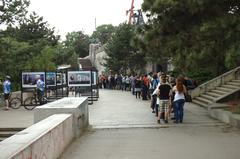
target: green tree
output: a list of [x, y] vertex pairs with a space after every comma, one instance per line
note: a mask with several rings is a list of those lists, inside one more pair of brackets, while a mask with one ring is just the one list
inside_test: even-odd
[[94, 31], [91, 37], [91, 39], [94, 39], [96, 43], [97, 42], [101, 42], [102, 45], [106, 44], [111, 37], [113, 32], [115, 31], [115, 27], [113, 25], [109, 24], [103, 24], [105, 25], [101, 25], [96, 28], [96, 31]]
[[55, 33], [55, 28], [50, 28], [48, 22], [43, 20], [43, 17], [39, 16], [34, 12], [30, 14], [29, 18], [25, 18], [25, 20], [21, 22], [19, 27], [17, 27], [15, 33], [16, 31], [15, 36], [19, 41], [23, 41], [27, 42], [31, 44], [42, 43], [43, 47], [45, 45], [53, 46], [57, 45], [60, 38], [60, 37], [61, 36], [53, 34]]
[[79, 32], [72, 32], [67, 34], [66, 36], [66, 40], [63, 42], [65, 46], [65, 49], [68, 49], [74, 51], [78, 57], [84, 57], [88, 55], [89, 53], [89, 48], [90, 40], [89, 36], [85, 34], [81, 31], [77, 31]]
[[56, 52], [55, 48], [49, 46], [45, 46], [38, 55], [34, 57], [29, 61], [25, 63], [25, 68], [29, 70], [37, 70], [48, 71], [52, 71], [56, 70], [56, 64], [54, 62], [55, 50]]
[[30, 61], [29, 54], [30, 49], [31, 51], [31, 47], [28, 43], [24, 42], [19, 42], [15, 39], [11, 37], [5, 37], [0, 39], [0, 60], [1, 58], [0, 65], [0, 75], [1, 73], [2, 77], [6, 75], [10, 75], [13, 83], [14, 89], [15, 89], [19, 88], [20, 82], [18, 81], [21, 81], [20, 74], [21, 71], [25, 69], [26, 63]]
[[[146, 50], [147, 56], [152, 57], [165, 57], [166, 59], [171, 58], [178, 69], [183, 72], [191, 71], [195, 68], [203, 68], [208, 72], [210, 69], [212, 75], [219, 75], [234, 65], [229, 65], [230, 61], [235, 62], [234, 66], [240, 63], [236, 60], [232, 61], [230, 57], [239, 57], [239, 53], [237, 53], [236, 43], [238, 43], [240, 39], [239, 24], [240, 20], [239, 11], [240, 6], [238, 2], [233, 0], [224, 0], [220, 1], [216, 0], [201, 0], [197, 1], [193, 0], [186, 0], [180, 1], [170, 0], [166, 1], [160, 0], [144, 0], [142, 7], [144, 11], [148, 13], [149, 18], [148, 22], [141, 31], [143, 45], [142, 48]], [[232, 55], [227, 55], [230, 51]]]
[[74, 70], [78, 70], [79, 66], [78, 65], [78, 56], [75, 52], [73, 47], [68, 47], [64, 46], [64, 44], [63, 43], [59, 43], [59, 44], [56, 48], [55, 59], [55, 63], [58, 65], [71, 65], [72, 69]]
[[135, 70], [143, 67], [145, 63], [144, 59], [144, 55], [133, 47], [132, 44], [132, 39], [134, 38], [135, 34], [135, 30], [134, 26], [126, 24], [120, 24], [116, 29], [116, 30], [112, 36], [109, 40], [105, 48], [108, 57], [106, 60], [106, 64], [107, 68], [115, 72], [119, 72], [126, 73], [127, 70], [133, 71], [137, 71]]
[[0, 25], [5, 23], [6, 24], [13, 24], [17, 21], [21, 21], [22, 17], [23, 19], [27, 13], [27, 7], [28, 7], [30, 3], [29, 0], [1, 0], [0, 3]]

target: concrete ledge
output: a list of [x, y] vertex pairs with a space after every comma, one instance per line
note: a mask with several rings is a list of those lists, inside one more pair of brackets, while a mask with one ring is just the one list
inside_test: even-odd
[[213, 103], [209, 105], [208, 106], [208, 110], [215, 109], [225, 108], [230, 107], [226, 104], [220, 103]]
[[234, 114], [228, 111], [227, 111], [220, 109], [210, 109], [209, 111], [209, 115], [213, 118], [217, 119], [223, 122], [238, 128], [240, 128], [240, 115]]
[[0, 143], [0, 158], [5, 159], [16, 159], [25, 158], [23, 159], [32, 158], [48, 158], [55, 159], [59, 157], [63, 152], [65, 148], [69, 145], [73, 138], [72, 127], [73, 117], [69, 114], [58, 114], [50, 117], [24, 130], [1, 142]]
[[89, 123], [88, 103], [88, 98], [86, 97], [67, 97], [69, 98], [64, 98], [44, 105], [36, 108], [35, 110], [34, 108], [34, 123], [38, 122], [54, 114], [72, 114], [73, 116], [72, 130], [74, 134], [74, 137], [79, 137], [83, 130], [88, 127]]

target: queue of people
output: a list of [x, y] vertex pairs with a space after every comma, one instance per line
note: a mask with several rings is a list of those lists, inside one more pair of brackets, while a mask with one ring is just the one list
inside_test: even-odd
[[100, 88], [105, 88], [119, 90], [131, 91], [132, 94], [135, 95], [136, 99], [151, 100], [151, 105], [152, 113], [154, 113], [157, 118], [157, 123], [161, 124], [162, 123], [168, 123], [170, 117], [172, 112], [174, 114], [172, 118], [170, 118], [174, 120], [174, 123], [182, 123], [183, 121], [184, 104], [186, 100], [187, 90], [192, 89], [196, 87], [196, 82], [186, 77], [181, 77], [175, 78], [170, 76], [163, 73], [151, 73], [143, 75], [132, 75], [128, 76], [120, 75], [111, 75], [107, 76], [101, 75], [99, 79]]

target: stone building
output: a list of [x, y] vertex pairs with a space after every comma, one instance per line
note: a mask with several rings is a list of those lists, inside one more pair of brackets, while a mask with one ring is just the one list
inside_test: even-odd
[[[107, 58], [107, 55], [105, 51], [104, 50], [104, 46], [102, 46], [99, 44], [90, 44], [89, 47], [89, 56], [87, 56], [84, 58], [80, 58], [79, 60], [80, 65], [80, 69], [87, 68], [85, 67], [90, 67], [90, 65], [98, 70], [99, 75], [106, 73], [106, 68], [104, 65], [106, 61], [105, 62], [105, 58]], [[161, 72], [159, 71], [167, 72], [172, 71], [174, 67], [171, 63], [171, 60], [169, 60], [165, 62], [160, 64], [148, 62], [146, 66], [145, 67], [145, 71], [146, 73], [153, 72]]]

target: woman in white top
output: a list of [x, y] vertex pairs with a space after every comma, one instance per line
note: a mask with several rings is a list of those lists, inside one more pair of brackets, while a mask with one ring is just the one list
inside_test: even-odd
[[185, 101], [185, 95], [184, 95], [186, 92], [186, 88], [183, 84], [183, 80], [181, 78], [177, 78], [176, 80], [176, 84], [173, 88], [173, 92], [175, 93], [173, 103], [175, 119], [175, 123], [180, 123], [178, 122], [182, 123], [183, 119], [183, 114], [184, 110], [183, 109]]

